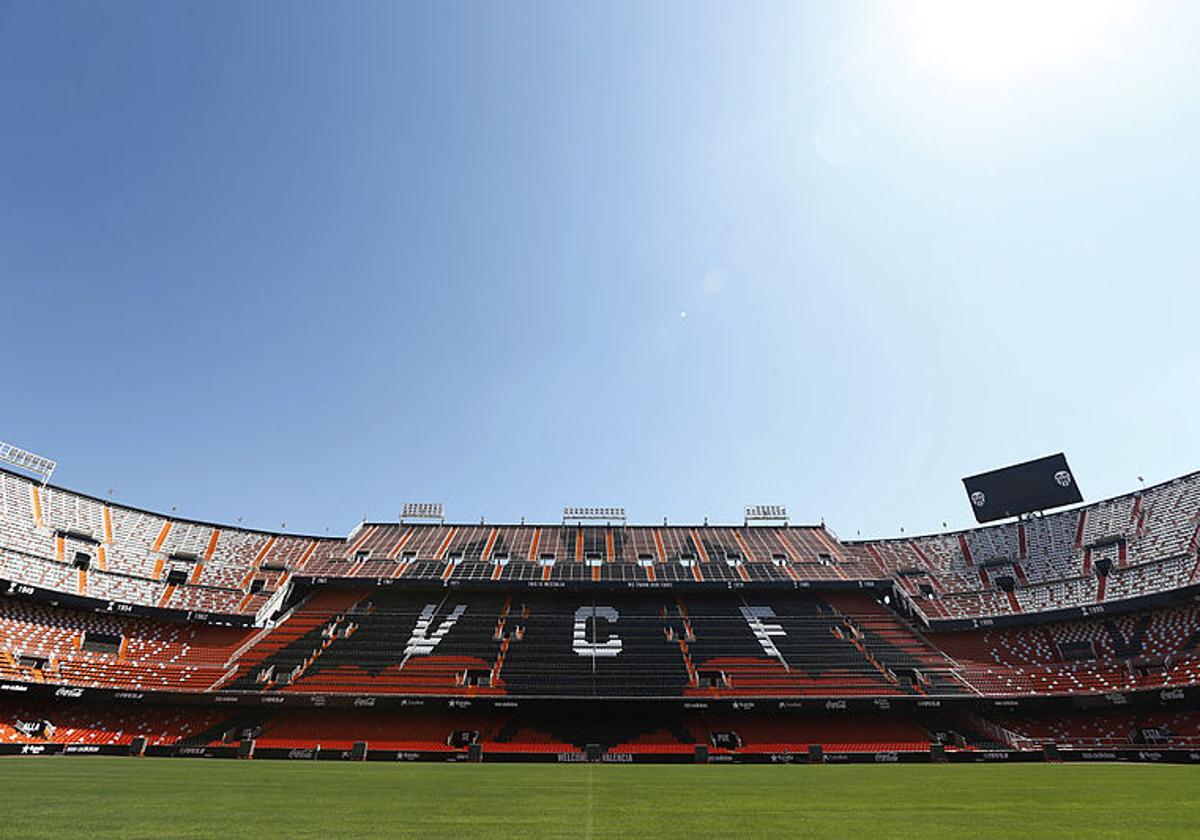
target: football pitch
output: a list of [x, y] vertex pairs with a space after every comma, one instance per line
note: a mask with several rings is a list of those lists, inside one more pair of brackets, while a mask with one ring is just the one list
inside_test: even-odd
[[1200, 835], [1200, 775], [1185, 766], [1111, 765], [672, 766], [666, 765], [405, 764], [57, 757], [0, 759], [0, 785], [5, 805], [0, 837], [266, 838], [271, 837], [690, 837], [829, 836], [872, 840], [896, 837], [1144, 837]]

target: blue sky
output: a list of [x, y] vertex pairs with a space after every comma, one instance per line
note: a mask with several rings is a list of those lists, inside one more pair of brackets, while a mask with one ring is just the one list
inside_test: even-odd
[[734, 521], [748, 503], [786, 503], [797, 522], [827, 521], [842, 538], [969, 525], [961, 475], [1064, 449], [1089, 499], [1200, 468], [1197, 242], [1200, 130], [1196, 5], [1008, 4], [965, 12], [942, 4], [760, 3], [0, 3], [0, 283], [8, 310], [0, 336], [6, 382], [0, 437], [60, 460], [56, 483], [181, 515], [317, 533], [348, 531], [359, 518], [394, 519], [403, 500], [442, 500], [454, 520], [555, 520], [564, 504], [624, 504], [635, 521]]

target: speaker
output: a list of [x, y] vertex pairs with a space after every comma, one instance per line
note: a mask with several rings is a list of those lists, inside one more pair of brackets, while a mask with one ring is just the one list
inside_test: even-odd
[[477, 743], [468, 744], [468, 760], [477, 763], [482, 761], [482, 749], [481, 744]]
[[1047, 743], [1043, 745], [1043, 759], [1048, 762], [1056, 762], [1061, 760], [1057, 744], [1053, 743]]
[[592, 762], [599, 762], [602, 758], [602, 750], [599, 744], [591, 743], [586, 745], [585, 753], [587, 761]]
[[708, 745], [704, 744], [696, 744], [694, 748], [694, 762], [700, 764], [706, 764], [708, 761]]
[[237, 757], [241, 759], [251, 759], [254, 753], [255, 745], [254, 739], [244, 739], [239, 742], [237, 750]]
[[945, 745], [936, 743], [930, 745], [930, 757], [932, 762], [937, 763], [944, 763], [946, 759]]
[[132, 739], [129, 748], [129, 754], [132, 756], [143, 756], [147, 745], [147, 739], [143, 736], [137, 736]]
[[817, 744], [810, 744], [808, 747], [808, 762], [811, 764], [819, 764], [824, 762], [823, 749], [821, 745]]
[[350, 756], [351, 760], [361, 761], [366, 760], [368, 749], [368, 743], [364, 741], [355, 741], [352, 747]]

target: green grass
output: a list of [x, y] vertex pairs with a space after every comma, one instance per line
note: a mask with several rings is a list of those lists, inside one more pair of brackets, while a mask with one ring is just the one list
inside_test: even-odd
[[829, 836], [873, 840], [897, 837], [1146, 837], [1200, 835], [1200, 775], [1189, 767], [1132, 765], [657, 766], [380, 764], [76, 757], [26, 757], [0, 760], [1, 837], [173, 838], [228, 837], [460, 837], [464, 836], [663, 837]]

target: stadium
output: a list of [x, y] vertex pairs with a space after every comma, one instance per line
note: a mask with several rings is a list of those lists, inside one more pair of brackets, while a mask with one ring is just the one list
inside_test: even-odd
[[0, 838], [316, 837], [1155, 837], [1200, 835], [1200, 489], [1197, 211], [1200, 207], [1200, 5], [1070, 0], [818, 0], [807, 2], [235, 2], [0, 2], [0, 359]]
[[406, 522], [363, 522], [342, 539], [253, 531], [123, 507], [6, 471], [2, 477], [2, 751], [7, 754], [83, 754], [393, 761], [474, 761], [778, 763], [1085, 761], [1200, 762], [1200, 604], [1200, 473], [1091, 505], [961, 532], [863, 542], [843, 541], [824, 525], [791, 525], [783, 508], [749, 508], [741, 525], [628, 525], [621, 509], [568, 508], [558, 524], [449, 524], [437, 505], [410, 505]]
[[[1, 475], [0, 753], [20, 762], [75, 760], [109, 778], [105, 760], [195, 762], [378, 763], [722, 764], [807, 765], [1200, 764], [1200, 472], [1104, 501], [957, 532], [870, 541], [842, 541], [826, 525], [791, 525], [782, 506], [751, 506], [737, 525], [630, 525], [619, 508], [572, 508], [556, 524], [450, 524], [437, 504], [408, 504], [399, 522], [362, 522], [343, 538], [257, 531], [132, 508], [51, 485], [53, 462], [5, 444], [6, 461], [42, 473], [43, 481], [6, 468]], [[1059, 457], [992, 473], [991, 498], [1040, 504], [1074, 484]], [[144, 820], [149, 833], [180, 831], [187, 821], [175, 812]], [[371, 776], [346, 780], [339, 809], [361, 795]], [[619, 813], [630, 780], [618, 783], [599, 813]], [[211, 777], [215, 802], [228, 801], [233, 778]], [[646, 813], [626, 832], [664, 830]], [[403, 784], [461, 784], [441, 776], [418, 776]], [[824, 819], [809, 829], [837, 833], [850, 824]], [[544, 814], [525, 819], [538, 832], [553, 833]], [[764, 792], [793, 783], [778, 777], [758, 782]], [[595, 809], [595, 781], [588, 775], [588, 815]], [[303, 824], [314, 832], [327, 823], [311, 814]], [[145, 774], [120, 768], [141, 789]], [[414, 825], [437, 828], [436, 812]], [[579, 794], [563, 793], [565, 814]], [[415, 819], [410, 805], [395, 824]], [[482, 830], [470, 820], [452, 830]]]

